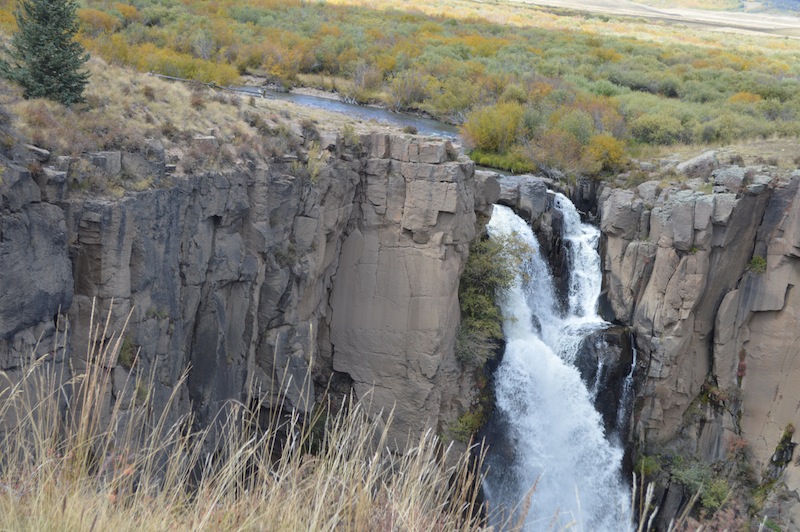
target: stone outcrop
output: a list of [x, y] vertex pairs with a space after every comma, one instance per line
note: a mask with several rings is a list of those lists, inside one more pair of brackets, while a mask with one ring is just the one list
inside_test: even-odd
[[68, 252], [68, 235], [63, 211], [58, 206], [42, 202], [40, 190], [28, 170], [18, 167], [8, 167], [2, 174], [0, 182], [0, 266], [2, 285], [0, 303], [0, 369], [17, 370], [26, 356], [39, 343], [48, 350], [52, 348], [56, 327], [56, 316], [70, 307], [73, 297], [72, 269]]
[[[328, 140], [311, 174], [303, 160], [250, 162], [227, 169], [170, 177], [161, 145], [150, 141], [142, 153], [105, 152], [72, 159], [44, 160], [41, 176], [11, 165], [6, 168], [0, 188], [0, 366], [8, 375], [35, 349], [38, 354], [52, 352], [58, 312], [69, 315], [69, 340], [53, 359], [79, 371], [85, 364], [92, 301], [103, 315], [111, 313], [111, 330], [119, 331], [130, 314], [125, 336], [128, 348], [140, 354], [136, 369], [121, 361], [108, 368], [115, 384], [110, 400], [119, 395], [130, 371], [154, 372], [157, 401], [165, 401], [187, 367], [188, 379], [179, 393], [177, 411], [193, 409], [200, 422], [208, 422], [229, 400], [260, 400], [265, 407], [275, 407], [283, 393], [289, 406], [307, 411], [315, 401], [315, 387], [324, 388], [331, 379], [351, 383], [359, 397], [371, 393], [375, 411], [396, 409], [393, 437], [402, 443], [407, 435], [431, 426], [442, 430], [469, 406], [471, 385], [454, 358], [453, 346], [458, 317], [457, 289], [470, 241], [477, 235], [476, 212], [488, 216], [500, 190], [491, 175], [476, 176], [468, 159], [450, 160], [445, 142], [383, 133], [361, 136], [356, 146], [326, 132]], [[124, 171], [155, 177], [160, 187], [115, 198], [90, 197], [80, 191], [86, 168], [107, 178]]]
[[394, 409], [396, 420], [394, 427], [398, 441], [421, 427], [420, 422], [432, 426], [469, 407], [470, 393], [451, 389], [459, 380], [460, 368], [453, 356], [459, 312], [458, 297], [458, 280], [467, 256], [469, 242], [476, 236], [475, 193], [471, 163], [442, 164], [445, 153], [425, 152], [412, 144], [400, 146], [388, 135], [374, 140], [367, 166], [367, 187], [355, 208], [361, 212], [342, 244], [338, 269], [330, 301], [330, 337], [333, 348], [333, 369], [352, 376], [358, 396], [363, 396], [371, 390], [376, 403]]
[[500, 185], [499, 203], [510, 207], [523, 218], [535, 225], [541, 216], [552, 207], [548, 199], [547, 191], [554, 188], [554, 183], [549, 178], [526, 175], [518, 176], [504, 176], [498, 180]]
[[[759, 480], [770, 468], [776, 448], [787, 426], [800, 422], [797, 414], [800, 397], [796, 384], [800, 376], [800, 298], [795, 288], [800, 279], [800, 200], [798, 193], [799, 176], [777, 180], [759, 168], [721, 167], [703, 164], [713, 191], [710, 195], [702, 182], [691, 182], [686, 186], [645, 183], [632, 190], [606, 190], [601, 197], [601, 226], [604, 236], [605, 299], [610, 319], [633, 326], [640, 355], [640, 371], [646, 372], [635, 426], [640, 441], [663, 444], [680, 439], [698, 459], [711, 463], [726, 460], [730, 442], [745, 440], [753, 452], [752, 464]], [[786, 469], [784, 480], [788, 490], [800, 495], [800, 472], [791, 460], [781, 465]], [[787, 523], [800, 524], [798, 505], [793, 505]], [[699, 417], [689, 406], [707, 405]]]

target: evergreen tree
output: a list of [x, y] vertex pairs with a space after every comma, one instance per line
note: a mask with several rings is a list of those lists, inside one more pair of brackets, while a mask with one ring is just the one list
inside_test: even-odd
[[74, 0], [21, 0], [15, 12], [18, 31], [14, 34], [6, 51], [9, 60], [0, 60], [0, 73], [6, 78], [19, 83], [25, 88], [25, 98], [45, 97], [68, 105], [84, 101], [82, 94], [89, 75], [82, 67], [89, 57], [80, 43], [74, 41], [79, 25], [76, 14], [77, 4]]

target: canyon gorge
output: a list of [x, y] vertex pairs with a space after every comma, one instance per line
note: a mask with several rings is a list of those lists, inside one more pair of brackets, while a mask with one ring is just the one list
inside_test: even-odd
[[[713, 152], [675, 166], [676, 180], [652, 180], [625, 188], [583, 179], [569, 186], [536, 176], [504, 176], [478, 169], [447, 140], [381, 131], [347, 135], [322, 130], [316, 151], [306, 138], [301, 154], [223, 169], [178, 174], [157, 140], [138, 153], [104, 152], [55, 159], [36, 147], [20, 148], [17, 162], [6, 167], [0, 185], [0, 365], [3, 380], [13, 384], [33, 353], [68, 377], [84, 369], [93, 306], [102, 320], [110, 314], [110, 331], [124, 331], [124, 350], [109, 366], [108, 405], [128, 392], [131, 353], [137, 353], [142, 370], [155, 374], [153, 394], [164, 403], [179, 385], [175, 416], [192, 410], [199, 424], [210, 424], [229, 401], [257, 400], [264, 408], [310, 411], [328, 392], [369, 397], [375, 413], [393, 410], [392, 443], [402, 453], [407, 436], [431, 428], [443, 435], [479, 400], [476, 374], [454, 355], [459, 319], [458, 287], [472, 240], [483, 237], [495, 203], [509, 206], [536, 230], [540, 257], [548, 262], [556, 292], [567, 293], [571, 258], [564, 211], [555, 206], [560, 189], [599, 230], [599, 317], [611, 327], [603, 342], [615, 344], [616, 362], [598, 371], [598, 358], [576, 363], [585, 381], [599, 381], [594, 399], [607, 437], [613, 428], [629, 455], [621, 469], [630, 471], [636, 456], [680, 454], [710, 465], [728, 461], [732, 446], [747, 445], [755, 482], [780, 484], [764, 509], [790, 526], [800, 526], [800, 477], [790, 449], [800, 398], [800, 296], [794, 288], [800, 276], [800, 173], [778, 176], [767, 167], [724, 163]], [[156, 187], [120, 197], [95, 197], [74, 187], [90, 173], [114, 176], [123, 172], [153, 176]], [[663, 528], [692, 496], [681, 483], [662, 476], [657, 494]], [[618, 404], [632, 362], [635, 397], [620, 424]], [[42, 169], [32, 173], [26, 166], [35, 159]], [[194, 143], [215, 143], [214, 137], [198, 137]], [[592, 357], [590, 346], [579, 357]]]

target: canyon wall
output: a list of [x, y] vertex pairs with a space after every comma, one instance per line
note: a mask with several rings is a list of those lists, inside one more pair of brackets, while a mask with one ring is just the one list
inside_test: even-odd
[[[471, 405], [473, 385], [454, 357], [454, 339], [459, 317], [457, 291], [469, 244], [479, 229], [477, 214], [489, 216], [498, 191], [491, 175], [476, 179], [472, 162], [455, 156], [448, 142], [375, 132], [346, 140], [334, 133], [324, 133], [312, 160], [303, 148], [299, 156], [248, 163], [186, 175], [174, 175], [157, 141], [141, 154], [110, 152], [50, 160], [47, 154], [29, 147], [44, 169], [33, 175], [21, 165], [7, 164], [0, 185], [0, 367], [7, 382], [18, 380], [24, 361], [34, 353], [69, 375], [85, 367], [93, 304], [100, 321], [111, 315], [108, 334], [125, 330], [122, 353], [105, 368], [113, 384], [108, 399], [109, 405], [124, 395], [130, 374], [155, 375], [153, 394], [162, 405], [178, 386], [176, 414], [191, 411], [206, 424], [230, 401], [261, 400], [264, 407], [275, 407], [285, 394], [287, 406], [305, 411], [315, 404], [315, 393], [329, 386], [367, 397], [376, 411], [396, 409], [392, 435], [401, 448], [407, 435], [432, 427], [442, 431]], [[154, 178], [155, 188], [118, 197], [98, 197], [79, 191], [86, 171], [111, 179], [126, 169]], [[178, 387], [182, 373], [188, 370], [188, 379]], [[215, 140], [204, 136], [194, 142], [207, 143]]]
[[783, 478], [792, 504], [787, 503], [783, 517], [787, 524], [800, 525], [798, 465], [775, 454], [786, 431], [797, 425], [800, 402], [800, 307], [795, 287], [800, 277], [800, 198], [798, 194], [799, 173], [776, 178], [767, 167], [720, 166], [714, 158], [713, 164], [694, 173], [683, 183], [646, 182], [633, 189], [607, 189], [600, 195], [601, 225], [604, 237], [605, 298], [612, 319], [632, 326], [640, 355], [640, 389], [634, 429], [643, 450], [651, 452], [670, 445], [707, 463], [725, 462], [742, 442], [748, 444], [756, 482], [763, 482], [786, 469]]

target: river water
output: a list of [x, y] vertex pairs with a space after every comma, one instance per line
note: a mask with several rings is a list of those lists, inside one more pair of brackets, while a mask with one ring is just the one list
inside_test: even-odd
[[[279, 92], [265, 89], [264, 94], [266, 98], [275, 100], [288, 101], [307, 107], [342, 113], [354, 118], [366, 121], [372, 120], [400, 127], [413, 127], [417, 129], [418, 134], [451, 138], [457, 138], [459, 134], [458, 127], [435, 120], [407, 113], [393, 112], [384, 108], [347, 103], [341, 100], [291, 92]], [[252, 87], [233, 87], [232, 90], [248, 94], [259, 95], [263, 89]]]
[[[495, 524], [504, 529], [522, 521], [527, 531], [571, 529], [601, 532], [630, 530], [630, 492], [621, 477], [622, 449], [614, 437], [612, 442], [606, 438], [601, 417], [593, 405], [592, 396], [572, 363], [585, 337], [607, 325], [596, 313], [601, 284], [600, 262], [596, 248], [599, 230], [581, 222], [573, 204], [561, 194], [555, 194], [555, 206], [564, 216], [564, 240], [568, 241], [571, 269], [566, 309], [559, 304], [552, 276], [531, 228], [509, 208], [497, 205], [488, 227], [490, 236], [515, 234], [534, 250], [514, 284], [501, 298], [506, 346], [503, 360], [495, 375], [497, 406], [493, 428], [504, 432], [505, 448], [498, 452], [489, 451], [485, 490]], [[532, 494], [526, 514], [526, 494]]]

